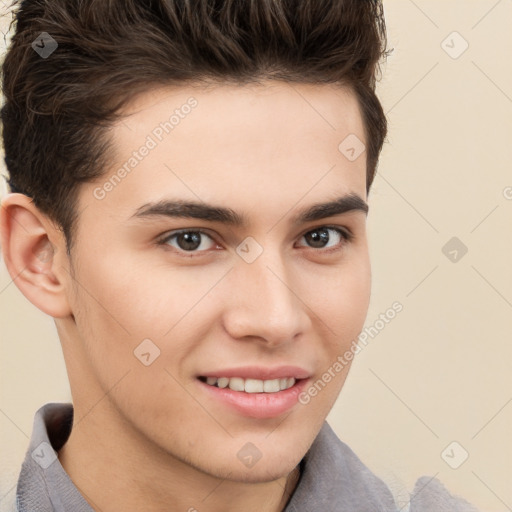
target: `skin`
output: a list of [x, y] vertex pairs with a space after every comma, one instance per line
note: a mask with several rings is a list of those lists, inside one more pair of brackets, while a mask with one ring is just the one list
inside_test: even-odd
[[[249, 418], [208, 397], [196, 377], [213, 370], [252, 365], [268, 367], [290, 364], [307, 369], [312, 384], [346, 351], [363, 327], [370, 296], [370, 267], [366, 234], [366, 213], [358, 209], [295, 226], [291, 219], [306, 207], [353, 193], [366, 201], [366, 153], [350, 162], [337, 148], [349, 133], [364, 141], [363, 125], [357, 102], [350, 90], [329, 85], [288, 84], [274, 81], [256, 85], [158, 88], [139, 96], [125, 110], [126, 118], [111, 128], [114, 162], [101, 179], [81, 185], [77, 207], [80, 213], [70, 260], [61, 231], [22, 194], [9, 194], [1, 208], [2, 247], [7, 268], [25, 297], [56, 320], [71, 386], [76, 420], [70, 438], [58, 454], [60, 462], [92, 507], [103, 512], [126, 511], [282, 511], [298, 481], [298, 464], [314, 440], [346, 380], [348, 365], [306, 405], [296, 403], [290, 411], [273, 418]], [[247, 226], [229, 226], [217, 221], [160, 216], [132, 217], [140, 206], [165, 199], [193, 200], [228, 207], [247, 218]], [[143, 144], [149, 133], [192, 95], [199, 103], [137, 166], [101, 200], [93, 193]], [[159, 244], [164, 235], [183, 228], [208, 231], [193, 257], [175, 239]], [[350, 242], [328, 229], [328, 247], [314, 246], [304, 235], [329, 225], [352, 233]], [[264, 249], [250, 265], [236, 253], [237, 246], [249, 235]], [[133, 353], [144, 339], [151, 339], [161, 354], [147, 367]], [[261, 452], [261, 458], [251, 469], [240, 462], [236, 454], [249, 441]]]

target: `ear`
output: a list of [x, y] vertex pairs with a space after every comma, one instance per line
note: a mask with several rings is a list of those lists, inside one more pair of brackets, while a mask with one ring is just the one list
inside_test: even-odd
[[68, 263], [64, 236], [60, 230], [36, 207], [28, 196], [17, 193], [7, 194], [2, 202], [0, 210], [0, 228], [2, 253], [8, 271], [14, 282], [26, 298], [42, 311], [52, 317], [59, 318], [71, 315], [71, 310], [67, 297], [65, 284], [66, 273], [63, 266]]

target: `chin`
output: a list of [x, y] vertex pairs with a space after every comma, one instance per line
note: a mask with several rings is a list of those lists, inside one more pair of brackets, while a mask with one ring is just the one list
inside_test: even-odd
[[268, 483], [288, 476], [292, 472], [296, 465], [282, 465], [278, 467], [274, 464], [269, 464], [258, 467], [254, 466], [253, 468], [244, 470], [244, 469], [231, 470], [228, 475], [222, 477], [234, 482], [245, 483]]
[[247, 466], [237, 458], [234, 462], [232, 458], [223, 458], [219, 465], [219, 460], [210, 460], [199, 463], [190, 460], [189, 464], [202, 472], [219, 479], [225, 479], [232, 482], [247, 483], [268, 483], [288, 476], [300, 462], [304, 454], [295, 452], [293, 453], [275, 453], [274, 456], [266, 458], [263, 456], [251, 466]]

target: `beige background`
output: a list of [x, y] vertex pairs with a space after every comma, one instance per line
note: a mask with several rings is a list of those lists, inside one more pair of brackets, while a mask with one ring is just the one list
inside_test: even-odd
[[[453, 492], [463, 496], [484, 511], [512, 511], [512, 378], [510, 370], [512, 347], [510, 332], [512, 313], [512, 65], [512, 0], [384, 0], [390, 45], [394, 50], [383, 70], [379, 93], [389, 118], [390, 132], [371, 195], [370, 236], [373, 265], [373, 297], [366, 325], [370, 326], [397, 300], [404, 308], [358, 355], [342, 393], [329, 418], [334, 429], [373, 471], [391, 486], [401, 506], [405, 504], [416, 479], [422, 475], [436, 476]], [[39, 312], [22, 296], [0, 264], [0, 510], [8, 510], [14, 496], [16, 480], [32, 428], [33, 412], [47, 401], [70, 401], [65, 369], [53, 320]], [[469, 250], [454, 263], [441, 250], [453, 236]], [[452, 465], [465, 449], [470, 457], [457, 469], [452, 469], [440, 455], [453, 440], [461, 445], [450, 451]], [[453, 246], [444, 251], [453, 259]]]

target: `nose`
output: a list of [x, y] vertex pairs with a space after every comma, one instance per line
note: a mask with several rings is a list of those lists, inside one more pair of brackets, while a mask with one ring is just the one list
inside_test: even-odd
[[277, 346], [291, 342], [307, 330], [310, 320], [304, 300], [300, 295], [300, 287], [292, 269], [283, 262], [281, 257], [269, 257], [269, 251], [265, 251], [257, 260], [249, 264], [244, 261], [238, 261], [230, 276], [230, 297], [224, 315], [224, 327], [231, 336], [236, 339], [257, 338], [268, 346]]

